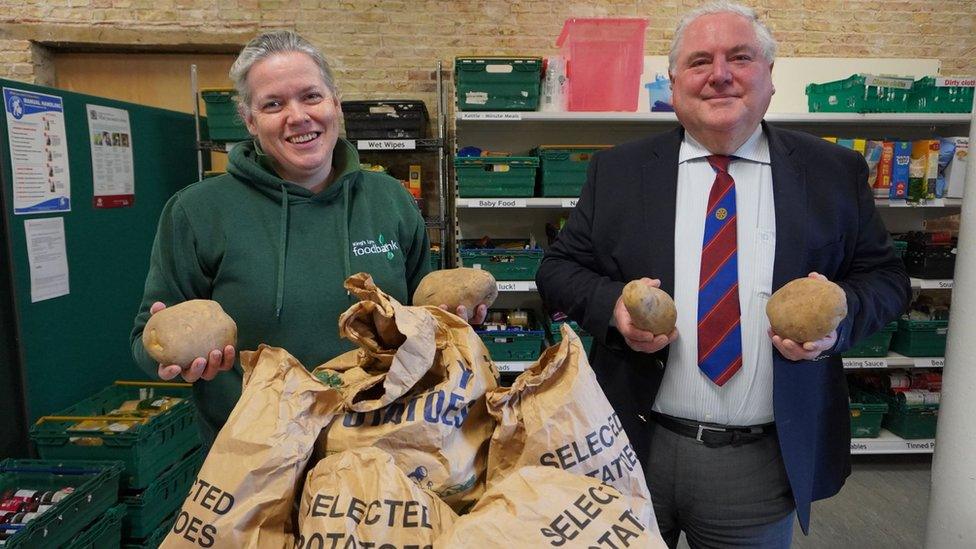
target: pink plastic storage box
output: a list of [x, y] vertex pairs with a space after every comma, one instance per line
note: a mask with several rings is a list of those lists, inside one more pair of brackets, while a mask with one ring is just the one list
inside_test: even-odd
[[640, 78], [643, 71], [644, 41], [647, 20], [642, 18], [572, 18], [567, 20], [556, 43], [562, 50], [562, 54], [566, 61], [568, 81], [568, 111], [636, 111], [640, 86]]

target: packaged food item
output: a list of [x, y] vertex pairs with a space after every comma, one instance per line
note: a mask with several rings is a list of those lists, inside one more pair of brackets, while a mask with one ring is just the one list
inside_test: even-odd
[[909, 183], [909, 170], [911, 155], [911, 142], [905, 141], [895, 141], [893, 144], [893, 152], [892, 169], [889, 198], [894, 199], [907, 199]]

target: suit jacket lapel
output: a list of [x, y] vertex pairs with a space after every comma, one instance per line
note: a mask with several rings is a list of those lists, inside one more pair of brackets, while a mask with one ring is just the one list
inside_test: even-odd
[[676, 193], [678, 169], [678, 156], [683, 130], [679, 128], [664, 135], [647, 150], [648, 161], [642, 166], [641, 183], [641, 192], [643, 204], [646, 241], [641, 250], [642, 256], [647, 258], [646, 267], [641, 270], [661, 280], [661, 289], [673, 296], [674, 290], [674, 248]]
[[774, 291], [791, 280], [806, 275], [803, 271], [803, 260], [805, 251], [807, 206], [805, 173], [797, 166], [792, 144], [785, 141], [782, 134], [764, 122], [763, 126], [769, 141], [774, 200], [776, 239], [773, 279], [773, 287]]

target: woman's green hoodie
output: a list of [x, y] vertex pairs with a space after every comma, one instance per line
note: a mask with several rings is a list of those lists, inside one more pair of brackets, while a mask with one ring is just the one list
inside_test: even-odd
[[[310, 369], [352, 348], [349, 342], [338, 337], [338, 316], [354, 302], [342, 286], [346, 277], [357, 272], [369, 272], [381, 289], [406, 304], [422, 277], [429, 272], [429, 244], [423, 219], [412, 198], [393, 177], [360, 169], [357, 151], [349, 142], [339, 139], [332, 159], [337, 179], [318, 194], [279, 178], [268, 166], [267, 159], [249, 142], [232, 148], [227, 174], [192, 184], [172, 196], [161, 213], [142, 302], [130, 337], [133, 355], [142, 369], [155, 379], [158, 366], [145, 351], [140, 340], [152, 303], [158, 300], [169, 306], [191, 299], [213, 299], [238, 323], [238, 351], [255, 349], [262, 343], [284, 348]], [[212, 441], [241, 393], [241, 373], [237, 365], [233, 371], [221, 373], [212, 381], [196, 381], [194, 394], [205, 437]]]

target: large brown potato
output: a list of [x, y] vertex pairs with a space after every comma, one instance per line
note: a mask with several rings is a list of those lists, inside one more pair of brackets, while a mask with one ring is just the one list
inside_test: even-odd
[[483, 303], [490, 307], [497, 297], [497, 285], [493, 276], [486, 270], [460, 267], [453, 269], [440, 270], [431, 272], [422, 279], [413, 296], [413, 305], [431, 305], [435, 306], [446, 305], [450, 312], [455, 313], [458, 306], [463, 304], [466, 308], [469, 316], [474, 314], [476, 306]]
[[834, 331], [840, 322], [847, 314], [847, 305], [845, 292], [835, 283], [813, 278], [805, 277], [789, 282], [774, 293], [767, 304], [766, 310], [773, 332], [781, 337], [800, 343], [817, 341]]
[[184, 302], [164, 309], [152, 315], [146, 325], [142, 337], [144, 347], [152, 358], [165, 365], [175, 364], [186, 367], [197, 357], [207, 357], [210, 351], [214, 349], [223, 350], [226, 345], [236, 346], [237, 326], [233, 319], [225, 313], [216, 301], [198, 299]]
[[674, 330], [676, 319], [676, 309], [672, 298], [664, 291], [648, 285], [640, 280], [634, 280], [625, 285], [623, 292], [623, 302], [631, 317], [633, 324], [643, 330], [649, 331], [656, 335], [668, 335]]

